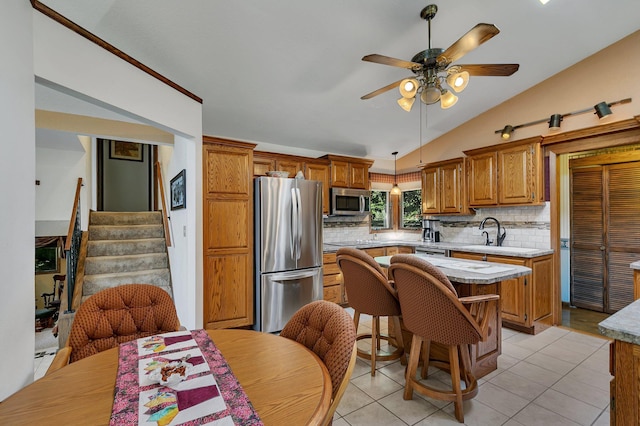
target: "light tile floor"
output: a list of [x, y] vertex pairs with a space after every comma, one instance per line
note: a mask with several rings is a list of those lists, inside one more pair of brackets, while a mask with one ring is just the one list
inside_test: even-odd
[[[518, 426], [541, 425], [609, 425], [609, 383], [612, 378], [609, 374], [609, 339], [556, 327], [552, 327], [534, 336], [503, 328], [503, 344], [497, 370], [479, 380], [479, 391], [476, 397], [464, 403], [465, 425], [497, 425]], [[453, 414], [454, 404], [431, 399], [414, 392], [414, 400], [403, 401], [404, 368], [399, 361], [377, 362], [376, 377], [370, 377], [370, 362], [358, 358], [351, 380], [334, 416], [334, 426], [383, 425], [459, 425]], [[450, 385], [448, 374], [434, 369], [434, 374], [430, 374], [428, 382], [439, 381]], [[371, 318], [362, 314], [359, 332], [370, 331]], [[387, 329], [383, 319], [381, 328]], [[366, 346], [363, 340], [358, 344]]]
[[[575, 332], [568, 329], [552, 327], [534, 336], [503, 328], [502, 354], [498, 360], [498, 369], [479, 380], [479, 392], [475, 398], [464, 403], [465, 425], [507, 426], [609, 425], [609, 383], [612, 378], [608, 373], [609, 357], [608, 340], [598, 336]], [[404, 368], [399, 361], [377, 362], [376, 377], [370, 377], [370, 362], [358, 358], [351, 380], [334, 416], [333, 426], [414, 425], [460, 425], [455, 418], [453, 404], [431, 399], [414, 392], [414, 400], [403, 401]], [[34, 380], [42, 377], [53, 359], [57, 348], [38, 349], [35, 355]], [[434, 371], [427, 380], [451, 384], [447, 373]], [[359, 332], [370, 331], [371, 318], [361, 314]], [[381, 328], [386, 331], [386, 322], [382, 320]], [[362, 341], [358, 344], [366, 347], [366, 342]]]

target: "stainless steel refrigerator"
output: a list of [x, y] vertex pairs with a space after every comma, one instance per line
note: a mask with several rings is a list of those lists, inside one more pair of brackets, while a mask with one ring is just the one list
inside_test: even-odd
[[255, 241], [255, 322], [254, 329], [266, 332], [279, 332], [295, 312], [306, 304], [323, 298], [323, 285], [322, 262], [323, 249], [322, 236], [322, 182], [297, 179], [258, 177], [254, 181], [255, 213], [254, 229]]

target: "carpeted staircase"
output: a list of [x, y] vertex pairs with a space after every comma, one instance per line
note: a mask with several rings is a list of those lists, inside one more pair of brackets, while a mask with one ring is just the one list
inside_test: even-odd
[[132, 283], [141, 283], [152, 284], [162, 288], [173, 297], [168, 259], [161, 212], [99, 212], [91, 211], [88, 232], [87, 253], [84, 264], [84, 277], [82, 287], [82, 301], [105, 288]]

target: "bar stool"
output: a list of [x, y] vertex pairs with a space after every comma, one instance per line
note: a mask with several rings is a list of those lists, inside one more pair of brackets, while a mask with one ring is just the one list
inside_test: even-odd
[[[464, 423], [463, 401], [475, 397], [478, 392], [477, 380], [473, 374], [470, 353], [470, 345], [486, 340], [489, 320], [497, 308], [499, 296], [494, 294], [463, 297], [459, 298], [455, 289], [445, 274], [427, 261], [410, 255], [397, 255], [392, 257], [389, 272], [397, 288], [404, 324], [414, 335], [405, 378], [406, 382], [403, 398], [407, 400], [413, 399], [413, 390], [435, 399], [454, 402], [456, 419], [460, 422]], [[421, 378], [426, 379], [430, 361], [429, 357], [431, 341], [447, 347], [449, 361], [437, 361], [430, 364], [450, 371], [452, 386], [451, 390], [431, 386], [416, 379], [416, 373], [422, 352], [424, 360]], [[461, 388], [460, 378], [465, 381], [465, 389]]]
[[[400, 358], [402, 364], [406, 366], [406, 358], [404, 354], [404, 344], [399, 320], [400, 308], [396, 295], [396, 290], [387, 278], [385, 273], [373, 258], [364, 251], [352, 248], [340, 248], [337, 252], [336, 261], [343, 275], [345, 289], [347, 293], [350, 306], [355, 310], [354, 321], [357, 331], [361, 312], [372, 316], [372, 333], [358, 334], [357, 340], [371, 339], [371, 351], [366, 351], [361, 349], [357, 351], [358, 356], [371, 361], [371, 376], [375, 375], [376, 361], [392, 360]], [[396, 331], [395, 338], [381, 333], [380, 326], [380, 317], [388, 317], [393, 323]], [[395, 346], [395, 350], [389, 351], [381, 349], [381, 340], [384, 340]]]

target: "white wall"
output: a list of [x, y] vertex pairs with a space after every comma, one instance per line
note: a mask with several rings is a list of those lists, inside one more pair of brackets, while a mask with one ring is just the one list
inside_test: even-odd
[[35, 161], [34, 96], [32, 32], [32, 15], [30, 2], [25, 1], [12, 1], [3, 3], [0, 15], [0, 57], [4, 58], [0, 70], [0, 125], [3, 134], [0, 161], [0, 180], [4, 183], [0, 188], [0, 268], [3, 272], [3, 278], [0, 282], [0, 340], [4, 345], [0, 366], [0, 376], [2, 380], [0, 387], [0, 400], [2, 400], [33, 380], [34, 366], [34, 283]]
[[165, 188], [169, 188], [169, 180], [181, 169], [187, 169], [187, 198], [196, 202], [188, 204], [186, 210], [176, 215], [175, 221], [187, 223], [187, 234], [184, 240], [170, 251], [170, 257], [174, 292], [179, 295], [175, 303], [182, 323], [187, 328], [202, 327], [202, 260], [195, 253], [202, 253], [202, 220], [200, 210], [202, 166], [198, 160], [202, 147], [202, 105], [120, 59], [34, 10], [33, 13], [34, 72], [39, 82], [67, 94], [173, 133], [177, 157], [165, 174]]

